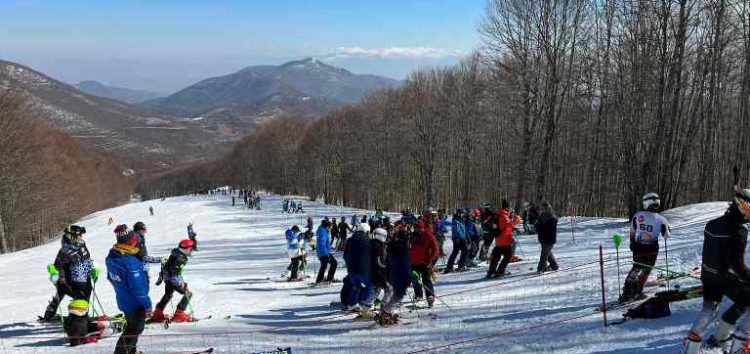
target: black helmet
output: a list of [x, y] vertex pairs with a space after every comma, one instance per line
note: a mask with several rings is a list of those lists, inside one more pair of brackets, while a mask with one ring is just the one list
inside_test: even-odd
[[144, 230], [145, 231], [147, 229], [145, 223], [144, 223], [140, 221], [138, 222], [136, 222], [133, 227], [133, 230], [136, 231]]
[[82, 227], [78, 225], [69, 225], [65, 228], [64, 233], [67, 235], [81, 235], [86, 233], [86, 231], [85, 227]]
[[299, 232], [300, 230], [298, 226], [297, 225], [293, 225], [295, 226], [292, 226], [291, 231], [295, 232]]

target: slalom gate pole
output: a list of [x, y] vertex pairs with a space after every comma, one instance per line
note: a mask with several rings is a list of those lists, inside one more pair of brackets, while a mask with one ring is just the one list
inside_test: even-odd
[[666, 272], [669, 277], [669, 274], [674, 274], [681, 275], [695, 279], [696, 279], [700, 280], [701, 278], [692, 274], [683, 272], [680, 272], [670, 271], [662, 267], [656, 266], [652, 266], [650, 265], [637, 262], [633, 262], [633, 265], [634, 264]]
[[603, 247], [601, 244], [599, 247], [599, 255], [600, 271], [601, 283], [602, 305], [602, 310], [604, 325], [605, 328], [608, 324], [607, 319], [606, 310], [607, 312], [606, 303], [606, 295], [604, 276], [604, 270], [603, 251]]
[[620, 271], [619, 252], [619, 247], [616, 247], [616, 262], [617, 266], [618, 282], [618, 296], [622, 295], [621, 290], [621, 276]]
[[664, 237], [665, 251], [665, 267], [667, 274], [667, 287], [669, 290], [670, 286], [669, 267], [668, 248], [668, 244], [667, 239], [668, 238]]

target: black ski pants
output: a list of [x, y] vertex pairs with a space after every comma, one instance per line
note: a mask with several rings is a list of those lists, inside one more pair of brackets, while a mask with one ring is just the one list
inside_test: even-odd
[[432, 279], [432, 265], [411, 265], [412, 272], [418, 273], [421, 280], [421, 284], [415, 279], [413, 279], [413, 285], [415, 296], [415, 300], [423, 298], [425, 294], [429, 297], [430, 296], [435, 296], [434, 285]]
[[165, 281], [165, 293], [159, 302], [157, 303], [156, 308], [162, 310], [166, 307], [167, 303], [171, 301], [174, 293], [176, 292], [183, 295], [181, 300], [177, 306], [177, 310], [186, 310], [189, 304], [190, 298], [187, 285], [186, 283], [181, 287], [174, 286], [171, 281]]
[[146, 318], [144, 310], [141, 309], [125, 314], [126, 324], [120, 337], [116, 344], [114, 354], [137, 354], [137, 346], [139, 337], [142, 333], [145, 327]]
[[325, 272], [328, 267], [328, 273], [326, 278], [325, 276], [325, 280], [330, 282], [334, 280], [334, 276], [337, 268], [337, 261], [333, 255], [329, 255], [327, 256], [319, 257], [320, 263], [320, 268], [316, 279], [316, 283], [320, 283], [324, 280]]
[[458, 261], [458, 268], [464, 268], [465, 266], [468, 250], [467, 244], [467, 240], [455, 237], [452, 239], [453, 243], [453, 248], [445, 269], [452, 270], [456, 259], [460, 252], [460, 257]]
[[490, 263], [489, 268], [487, 275], [489, 276], [500, 275], [504, 274], [509, 263], [513, 255], [512, 246], [495, 246], [492, 251], [490, 259]]

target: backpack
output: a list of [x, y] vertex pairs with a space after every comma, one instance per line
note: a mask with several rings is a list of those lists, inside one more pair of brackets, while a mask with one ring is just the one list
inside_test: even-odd
[[670, 316], [671, 312], [668, 299], [660, 297], [654, 297], [645, 301], [638, 306], [627, 311], [623, 316], [630, 319], [642, 318], [647, 319], [660, 318]]

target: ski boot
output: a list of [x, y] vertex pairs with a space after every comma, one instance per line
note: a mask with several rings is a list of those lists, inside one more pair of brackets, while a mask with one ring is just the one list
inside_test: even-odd
[[428, 308], [432, 308], [435, 300], [435, 297], [433, 296], [428, 296], [427, 299]]
[[157, 308], [156, 308], [151, 317], [148, 321], [150, 322], [159, 323], [165, 322], [169, 320], [167, 316], [164, 313], [163, 309]]
[[171, 322], [193, 322], [195, 321], [194, 317], [183, 310], [177, 309], [174, 314], [171, 320]]
[[364, 307], [363, 307], [359, 313], [359, 316], [358, 314], [357, 319], [364, 319], [368, 320], [373, 319], [375, 318], [375, 314], [370, 308]]
[[377, 316], [376, 314], [375, 321], [381, 326], [386, 326], [393, 325], [398, 323], [398, 315], [396, 314], [391, 314], [385, 311], [381, 311]]
[[720, 321], [716, 329], [715, 333], [706, 340], [705, 345], [708, 348], [721, 348], [722, 352], [728, 352], [732, 337], [731, 331], [734, 326], [724, 321]]
[[733, 335], [732, 338], [731, 345], [730, 349], [728, 353], [731, 354], [750, 354], [750, 340]]
[[700, 335], [696, 332], [690, 331], [687, 336], [683, 341], [684, 345], [681, 354], [697, 354], [701, 352], [701, 345], [702, 339]]

